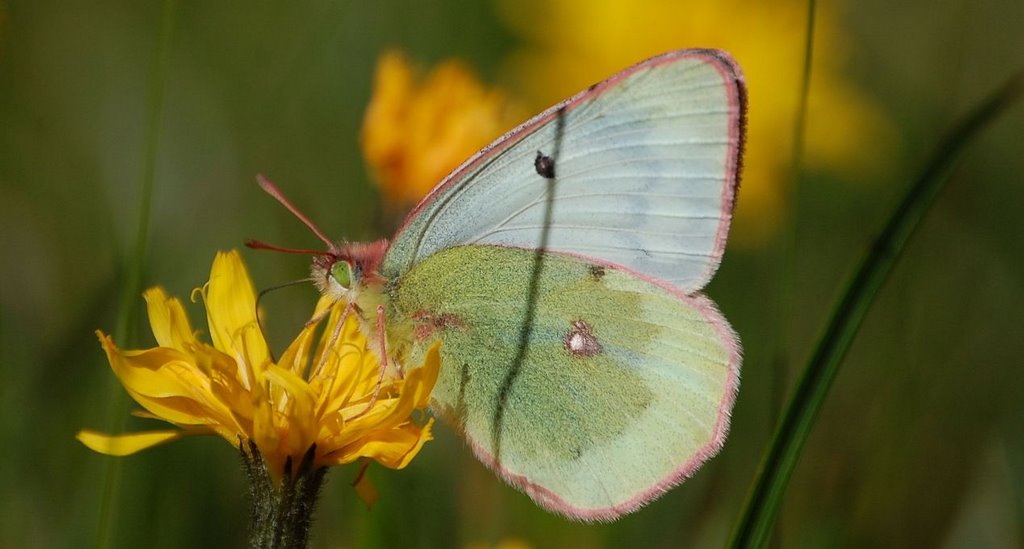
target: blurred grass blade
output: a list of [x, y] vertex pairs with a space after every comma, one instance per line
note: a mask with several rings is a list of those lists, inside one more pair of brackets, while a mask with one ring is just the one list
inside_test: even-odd
[[824, 332], [799, 381], [760, 465], [742, 514], [733, 532], [730, 547], [764, 547], [767, 543], [789, 481], [804, 445], [841, 362], [879, 289], [887, 277], [912, 233], [946, 182], [960, 153], [983, 129], [1016, 100], [1024, 89], [1024, 73], [1018, 73], [997, 92], [962, 120], [940, 144], [934, 156], [895, 210], [861, 263], [856, 273], [833, 312]]
[[816, 0], [808, 0], [805, 27], [803, 64], [797, 110], [794, 117], [793, 136], [790, 164], [791, 176], [781, 188], [782, 203], [788, 205], [788, 209], [782, 217], [782, 226], [777, 240], [780, 250], [780, 258], [777, 262], [776, 289], [773, 302], [776, 332], [770, 357], [771, 375], [771, 386], [769, 392], [771, 396], [770, 421], [777, 422], [782, 410], [790, 373], [791, 350], [788, 344], [792, 331], [792, 306], [795, 287], [794, 278], [797, 235], [800, 205], [799, 194], [803, 174], [802, 170], [806, 136], [806, 124], [814, 54], [814, 41], [816, 17]]
[[[142, 288], [142, 280], [147, 249], [150, 215], [163, 113], [164, 95], [176, 0], [164, 0], [160, 20], [161, 26], [155, 58], [149, 77], [148, 84], [143, 168], [140, 179], [137, 232], [133, 250], [124, 263], [121, 289], [114, 334], [124, 344], [135, 340], [136, 320]], [[96, 547], [108, 547], [118, 489], [121, 460], [108, 458], [97, 522]], [[122, 433], [127, 412], [127, 398], [116, 379], [110, 384], [112, 408], [109, 433]]]

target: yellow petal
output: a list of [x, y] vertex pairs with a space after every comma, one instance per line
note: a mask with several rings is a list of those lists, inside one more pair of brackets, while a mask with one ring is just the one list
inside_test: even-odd
[[[440, 363], [439, 354], [440, 342], [436, 342], [428, 351], [422, 366], [411, 370], [404, 382], [399, 381], [394, 383], [394, 387], [383, 387], [376, 403], [369, 409], [369, 399], [353, 403], [341, 410], [345, 420], [335, 423], [324, 423], [321, 427], [330, 432], [327, 436], [331, 446], [347, 446], [350, 441], [373, 437], [390, 429], [394, 429], [409, 421], [410, 415], [414, 409], [426, 407], [429, 403], [430, 393], [436, 381]], [[393, 391], [398, 394], [394, 398], [388, 395]]]
[[204, 295], [210, 332], [215, 347], [235, 359], [239, 367], [239, 374], [244, 384], [251, 384], [253, 380], [252, 370], [262, 368], [269, 359], [270, 353], [257, 321], [255, 292], [247, 270], [237, 250], [218, 253], [211, 270], [209, 285]]
[[[333, 307], [330, 313], [327, 330], [333, 333], [334, 328], [345, 306], [336, 299], [326, 296], [322, 296], [315, 307], [311, 320], [318, 318], [322, 319], [314, 323], [310, 322], [305, 325], [298, 335], [283, 353], [278, 361], [278, 365], [288, 369], [297, 375], [305, 377], [310, 376], [316, 372], [307, 372], [307, 368], [319, 366], [319, 361], [315, 364], [310, 365], [312, 342], [318, 327], [328, 308]], [[326, 337], [322, 337], [319, 346], [320, 350], [314, 356], [319, 357], [323, 348], [328, 342]]]
[[235, 416], [251, 419], [253, 415], [252, 400], [249, 386], [238, 377], [238, 367], [234, 359], [206, 344], [202, 344], [193, 348], [192, 353], [197, 369], [209, 378], [209, 389], [215, 402], [227, 409]]
[[386, 467], [393, 469], [401, 469], [408, 465], [422, 447], [425, 442], [432, 440], [431, 429], [433, 422], [432, 417], [425, 426], [411, 424], [401, 429], [391, 429], [374, 432], [363, 439], [327, 457], [337, 459], [336, 463], [349, 463], [363, 457], [373, 459]]
[[[319, 393], [318, 410], [318, 416], [323, 417], [327, 416], [326, 410], [338, 411], [345, 408], [354, 397], [364, 395], [360, 390], [368, 378], [372, 378], [372, 383], [376, 382], [376, 373], [379, 368], [377, 360], [369, 351], [350, 344], [343, 344], [336, 352], [339, 356], [332, 369], [324, 368], [328, 372], [332, 373], [328, 376], [320, 376], [314, 380], [314, 385]], [[366, 375], [367, 371], [372, 373]]]
[[434, 424], [434, 419], [430, 418], [427, 423], [418, 430], [418, 439], [414, 447], [410, 449], [397, 465], [396, 469], [401, 469], [407, 466], [411, 461], [419, 452], [425, 443], [433, 439], [432, 432], [432, 428]]
[[286, 369], [271, 364], [264, 373], [266, 379], [279, 389], [274, 404], [276, 414], [288, 425], [286, 445], [290, 453], [301, 454], [315, 442], [318, 417], [314, 415], [316, 396], [304, 380]]
[[101, 335], [101, 342], [116, 375], [128, 389], [150, 397], [165, 397], [178, 396], [193, 397], [208, 386], [208, 381], [190, 362], [189, 356], [169, 348], [156, 348], [144, 351], [123, 351], [116, 347], [108, 336]]
[[160, 346], [172, 348], [181, 351], [186, 351], [197, 343], [192, 329], [181, 302], [176, 298], [169, 298], [161, 287], [153, 287], [144, 292], [150, 324], [155, 338]]
[[405, 388], [406, 393], [411, 390], [416, 409], [428, 406], [430, 402], [430, 396], [439, 374], [440, 366], [440, 350], [441, 342], [437, 341], [428, 349], [422, 366], [409, 373]]
[[210, 433], [206, 432], [175, 430], [142, 432], [118, 435], [108, 435], [88, 430], [82, 430], [76, 434], [76, 438], [86, 446], [94, 451], [111, 456], [125, 456], [133, 454], [145, 449], [163, 444], [188, 436]]
[[280, 467], [286, 458], [280, 450], [280, 433], [276, 422], [273, 408], [261, 383], [253, 387], [252, 398], [252, 404], [254, 415], [252, 422], [252, 439], [256, 444], [262, 454], [267, 461], [271, 471], [276, 474], [282, 471]]
[[225, 405], [210, 392], [209, 380], [190, 363], [188, 355], [168, 348], [157, 348], [146, 351], [120, 351], [110, 337], [97, 332], [112, 368], [120, 381], [138, 403], [152, 413], [167, 421], [182, 425], [193, 425], [223, 422], [230, 414]]
[[302, 330], [296, 338], [287, 348], [278, 361], [278, 365], [289, 370], [297, 375], [303, 376], [308, 368], [311, 351], [317, 325], [309, 325]]
[[273, 384], [283, 388], [290, 405], [294, 406], [294, 415], [311, 418], [315, 396], [307, 382], [287, 369], [271, 364], [264, 373], [265, 378]]
[[[439, 351], [441, 343], [437, 341], [427, 352], [422, 367], [413, 369], [408, 373], [399, 397], [378, 402], [374, 409], [364, 415], [359, 415], [351, 420], [346, 429], [355, 436], [361, 436], [368, 429], [387, 429], [395, 427], [407, 420], [414, 409], [426, 407], [429, 403], [430, 395], [436, 381], [440, 365]], [[359, 414], [363, 414], [361, 402], [349, 408]]]

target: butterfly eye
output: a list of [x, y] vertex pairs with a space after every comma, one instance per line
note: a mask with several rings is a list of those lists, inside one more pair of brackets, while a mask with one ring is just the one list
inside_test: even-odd
[[352, 274], [351, 267], [347, 261], [342, 260], [335, 262], [331, 268], [331, 275], [338, 284], [343, 288], [347, 290], [351, 287], [352, 279]]

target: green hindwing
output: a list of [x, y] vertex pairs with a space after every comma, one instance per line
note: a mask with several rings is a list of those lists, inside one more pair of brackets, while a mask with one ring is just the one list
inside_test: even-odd
[[[441, 338], [442, 370], [433, 394], [435, 411], [463, 431], [479, 457], [547, 508], [581, 520], [605, 520], [633, 510], [684, 479], [719, 448], [726, 434], [728, 415], [738, 383], [739, 347], [732, 331], [710, 301], [698, 294], [688, 295], [628, 271], [575, 256], [499, 246], [465, 245], [442, 250], [416, 264], [389, 288], [391, 316], [399, 333], [389, 329], [389, 338], [409, 364], [419, 364], [431, 343]], [[396, 340], [412, 341], [407, 348]]]

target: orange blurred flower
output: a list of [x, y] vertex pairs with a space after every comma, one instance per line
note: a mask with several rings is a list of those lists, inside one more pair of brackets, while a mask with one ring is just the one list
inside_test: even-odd
[[380, 56], [376, 72], [373, 95], [364, 118], [361, 139], [364, 156], [390, 207], [402, 209], [416, 203], [446, 175], [472, 154], [512, 127], [520, 118], [517, 110], [500, 90], [484, 88], [470, 68], [458, 61], [449, 60], [436, 67], [421, 79], [401, 53], [393, 51]]

